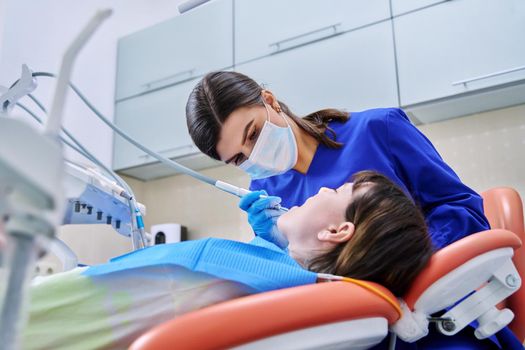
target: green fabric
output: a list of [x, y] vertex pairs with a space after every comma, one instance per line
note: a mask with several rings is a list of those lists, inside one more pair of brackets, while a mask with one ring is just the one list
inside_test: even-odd
[[[72, 271], [47, 278], [45, 281], [32, 287], [30, 291], [30, 305], [29, 320], [22, 337], [22, 349], [83, 349], [104, 348], [109, 346], [114, 338], [112, 334], [112, 328], [108, 321], [109, 312], [104, 306], [104, 301], [108, 289], [94, 283], [90, 278], [80, 275], [82, 269], [77, 269]], [[123, 291], [118, 299], [118, 303], [113, 304], [116, 312], [130, 308], [131, 301]], [[60, 340], [56, 338], [57, 330], [61, 333]]]
[[181, 267], [156, 266], [133, 269], [96, 276], [85, 276], [85, 267], [47, 277], [33, 283], [30, 289], [29, 320], [22, 337], [22, 349], [30, 350], [91, 349], [127, 349], [132, 342], [149, 329], [176, 316], [220, 302], [248, 294], [252, 291], [247, 287], [231, 281], [221, 280], [203, 273], [197, 273]]

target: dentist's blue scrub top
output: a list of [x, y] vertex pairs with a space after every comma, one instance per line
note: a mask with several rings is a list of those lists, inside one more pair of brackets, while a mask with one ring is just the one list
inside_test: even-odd
[[[283, 174], [260, 180], [252, 180], [250, 190], [265, 189], [269, 194], [281, 197], [283, 206], [288, 207], [301, 205], [310, 197], [317, 193], [321, 187], [336, 188], [349, 181], [354, 173], [364, 170], [374, 170], [386, 176], [396, 183], [409, 194], [421, 208], [426, 219], [434, 246], [439, 249], [469, 234], [489, 229], [489, 224], [483, 212], [482, 198], [462, 182], [452, 169], [446, 164], [428, 139], [411, 123], [406, 115], [401, 109], [390, 108], [386, 109], [375, 109], [351, 113], [350, 118], [346, 123], [336, 122], [329, 123], [329, 127], [334, 130], [337, 136], [336, 140], [344, 145], [340, 148], [335, 149], [319, 144], [311, 164], [306, 174], [301, 174], [293, 169]], [[468, 328], [453, 337], [446, 337], [432, 330], [430, 335], [421, 341], [411, 344], [398, 341], [397, 349], [488, 349], [492, 348], [513, 349], [522, 349], [521, 345], [509, 330], [505, 329], [490, 341], [480, 341], [475, 339], [472, 328]], [[377, 348], [386, 348], [386, 343]]]
[[349, 181], [354, 173], [364, 170], [374, 170], [386, 176], [396, 183], [420, 205], [428, 224], [431, 237], [436, 248], [441, 248], [469, 234], [489, 229], [489, 224], [483, 213], [482, 199], [478, 194], [461, 182], [457, 175], [443, 160], [431, 143], [409, 120], [401, 109], [392, 108], [388, 109], [375, 109], [351, 113], [350, 118], [346, 123], [336, 122], [329, 123], [329, 127], [334, 130], [337, 136], [336, 140], [344, 145], [340, 148], [336, 149], [319, 144], [310, 166], [306, 174], [302, 174], [293, 169], [283, 174], [260, 180], [252, 180], [250, 190], [265, 189], [269, 194], [281, 197], [283, 206], [290, 207], [303, 204], [307, 199], [317, 193], [321, 187], [336, 188]]

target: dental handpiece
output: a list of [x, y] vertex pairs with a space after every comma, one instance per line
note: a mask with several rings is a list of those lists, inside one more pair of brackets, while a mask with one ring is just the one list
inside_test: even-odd
[[[215, 187], [216, 187], [226, 192], [237, 196], [238, 197], [242, 197], [247, 194], [251, 193], [252, 191], [239, 187], [233, 185], [219, 180], [215, 182]], [[276, 207], [274, 208], [283, 212], [288, 212], [289, 209], [281, 206], [278, 203]], [[265, 198], [269, 196], [263, 195], [261, 195], [260, 198]]]

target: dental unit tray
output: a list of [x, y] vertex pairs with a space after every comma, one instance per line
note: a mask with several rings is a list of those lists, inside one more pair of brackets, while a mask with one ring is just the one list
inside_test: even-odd
[[[65, 192], [67, 200], [67, 204], [63, 221], [63, 225], [72, 224], [103, 224], [110, 225], [119, 233], [125, 236], [131, 236], [131, 221], [132, 219], [128, 201], [115, 191], [115, 183], [98, 172], [94, 169], [82, 167], [70, 162], [66, 162], [65, 169]], [[146, 214], [146, 207], [138, 202], [138, 207], [144, 217]]]

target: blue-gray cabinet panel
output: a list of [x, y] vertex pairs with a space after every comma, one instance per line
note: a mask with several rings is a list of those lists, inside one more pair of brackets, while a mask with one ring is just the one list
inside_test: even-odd
[[399, 77], [401, 105], [410, 105], [503, 85], [509, 83], [514, 83], [525, 79], [525, 0], [457, 0], [447, 2], [394, 19]]
[[[187, 130], [185, 114], [185, 107], [189, 94], [197, 82], [193, 80], [141, 96], [118, 102], [115, 108], [115, 123], [139, 142], [168, 158], [184, 156], [190, 154], [197, 153], [198, 149], [193, 144]], [[114, 146], [114, 157], [113, 168], [119, 170], [155, 162], [155, 160], [120, 137], [115, 135]]]
[[118, 47], [117, 77], [116, 84], [116, 100], [142, 93], [146, 91], [197, 77], [211, 71], [233, 66], [232, 0], [215, 0], [196, 9], [154, 26], [125, 37], [119, 40]]
[[279, 0], [235, 0], [235, 64], [243, 63], [251, 59], [309, 43], [342, 32], [389, 18], [390, 14], [389, 0], [289, 0], [285, 1]]
[[444, 2], [444, 0], [392, 0], [392, 11], [394, 16], [408, 12], [416, 10], [421, 9], [427, 6], [439, 3]]
[[397, 96], [394, 53], [391, 26], [388, 21], [359, 30], [354, 31], [309, 45], [237, 66], [236, 70], [246, 74], [276, 94], [277, 98], [288, 104], [292, 111], [302, 116], [324, 108], [339, 108], [355, 111], [369, 108], [398, 106]]

